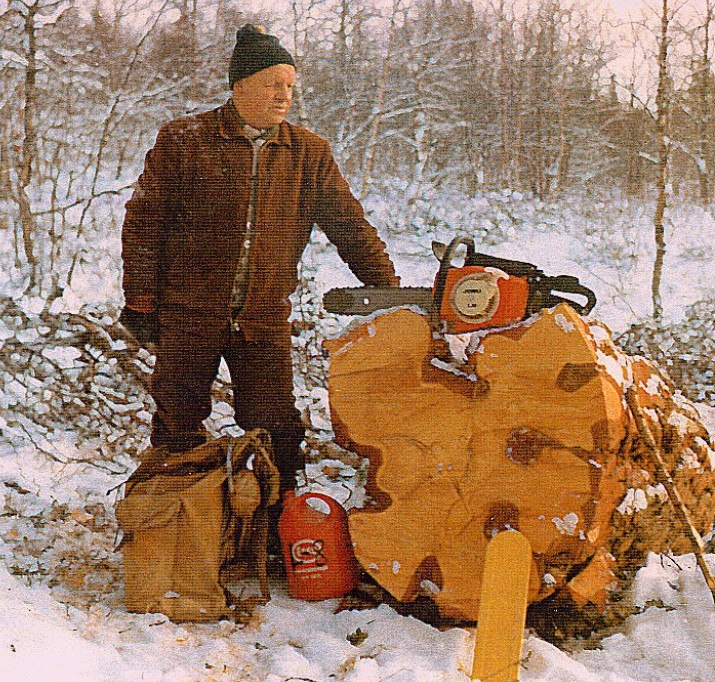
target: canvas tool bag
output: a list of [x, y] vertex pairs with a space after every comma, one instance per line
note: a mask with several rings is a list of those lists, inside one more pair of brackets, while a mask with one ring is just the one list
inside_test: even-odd
[[225, 436], [183, 453], [171, 453], [161, 448], [150, 448], [142, 456], [142, 463], [127, 481], [124, 496], [117, 504], [116, 514], [123, 536], [120, 546], [124, 551], [125, 603], [130, 612], [161, 612], [174, 621], [208, 621], [231, 617], [236, 602], [227, 588], [228, 579], [258, 577], [263, 601], [270, 599], [266, 574], [267, 507], [278, 501], [279, 474], [274, 464], [270, 436], [265, 430], [256, 429], [238, 438]]

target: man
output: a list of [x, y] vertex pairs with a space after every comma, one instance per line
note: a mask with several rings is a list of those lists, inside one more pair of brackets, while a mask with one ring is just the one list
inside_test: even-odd
[[294, 486], [296, 470], [304, 466], [299, 447], [304, 433], [293, 395], [288, 297], [297, 285], [297, 265], [315, 223], [320, 226], [357, 277], [366, 285], [399, 285], [386, 250], [339, 171], [325, 139], [285, 121], [295, 81], [295, 62], [277, 39], [248, 24], [239, 30], [228, 70], [232, 99], [216, 110], [176, 120], [162, 127], [131, 199], [127, 203], [123, 232], [124, 290], [126, 305], [119, 320], [141, 341], [158, 343], [152, 390], [155, 406], [151, 444], [182, 452], [206, 440], [202, 422], [211, 412], [210, 389], [224, 357], [233, 382], [236, 422], [244, 429], [263, 427], [271, 432], [283, 491]]

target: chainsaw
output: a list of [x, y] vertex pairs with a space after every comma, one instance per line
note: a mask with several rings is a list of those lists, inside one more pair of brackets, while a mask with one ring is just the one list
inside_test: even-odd
[[[374, 312], [395, 307], [414, 305], [429, 313], [434, 327], [444, 333], [463, 333], [488, 328], [509, 326], [526, 318], [544, 308], [550, 308], [565, 302], [582, 315], [587, 315], [596, 304], [595, 294], [575, 277], [567, 275], [547, 276], [535, 265], [476, 252], [474, 242], [466, 237], [457, 237], [448, 245], [432, 241], [432, 250], [440, 264], [433, 287], [378, 287], [334, 288], [324, 295], [323, 302], [326, 312], [349, 315], [368, 315]], [[459, 246], [466, 246], [466, 255], [462, 266], [452, 265]]]

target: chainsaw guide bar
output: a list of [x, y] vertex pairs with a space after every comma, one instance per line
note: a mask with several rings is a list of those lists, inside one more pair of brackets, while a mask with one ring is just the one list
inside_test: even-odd
[[414, 305], [422, 309], [427, 313], [431, 313], [433, 308], [433, 294], [431, 289], [424, 287], [367, 287], [337, 288], [326, 292], [323, 298], [323, 303], [327, 312], [349, 315], [368, 315], [374, 312], [395, 307]]

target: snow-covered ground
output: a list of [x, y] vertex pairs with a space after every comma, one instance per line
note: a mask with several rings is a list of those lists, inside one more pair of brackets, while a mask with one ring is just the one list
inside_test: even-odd
[[[291, 680], [369, 682], [468, 681], [474, 640], [473, 630], [455, 627], [442, 632], [414, 618], [401, 616], [388, 606], [335, 613], [339, 600], [307, 603], [291, 599], [280, 579], [272, 580], [273, 599], [247, 624], [172, 624], [162, 614], [130, 615], [122, 606], [120, 554], [114, 551], [116, 525], [112, 513], [118, 486], [134, 465], [128, 457], [115, 456], [110, 466], [100, 466], [72, 436], [73, 423], [66, 424], [67, 439], [53, 443], [53, 458], [37, 448], [48, 435], [25, 419], [26, 442], [6, 428], [13, 415], [13, 400], [4, 400], [0, 414], [0, 602], [0, 680], [7, 682], [112, 681], [174, 682], [247, 681], [287, 682]], [[596, 291], [600, 302], [592, 315], [618, 331], [649, 314], [650, 304], [651, 231], [648, 210], [594, 197], [584, 209], [566, 202], [549, 208], [512, 195], [494, 194], [471, 200], [440, 195], [407, 204], [395, 195], [367, 201], [372, 219], [381, 229], [405, 285], [430, 285], [437, 266], [428, 249], [431, 238], [448, 241], [456, 234], [476, 234], [478, 250], [537, 263], [548, 275], [573, 274]], [[642, 611], [628, 618], [616, 632], [604, 633], [596, 649], [575, 641], [564, 652], [528, 631], [525, 636], [521, 680], [557, 682], [711, 682], [715, 680], [715, 605], [692, 555], [673, 557], [651, 555], [631, 586], [629, 600]], [[683, 205], [672, 210], [663, 294], [667, 319], [677, 321], [688, 304], [713, 295], [714, 283], [710, 274], [715, 238], [715, 220], [705, 211]], [[306, 270], [317, 273], [318, 288], [358, 283], [318, 235], [306, 256]], [[76, 311], [84, 302], [117, 304], [117, 275], [105, 279], [88, 271], [90, 286], [79, 285], [54, 307]], [[325, 391], [314, 387], [298, 399], [316, 428], [326, 427]], [[5, 277], [6, 290], [31, 312], [32, 306]], [[364, 475], [337, 461], [346, 482]], [[307, 477], [328, 489], [318, 464]], [[715, 429], [713, 409], [701, 406], [712, 433]], [[70, 351], [52, 357], [55, 362], [73, 362]], [[344, 321], [328, 320], [324, 326], [336, 332]], [[116, 235], [107, 250], [116, 254]], [[715, 555], [707, 558], [715, 571]]]
[[[80, 606], [59, 600], [64, 596], [41, 582], [30, 588], [0, 565], [0, 679], [9, 682], [37, 681], [146, 682], [253, 681], [282, 682], [297, 680], [368, 682], [468, 681], [475, 633], [463, 627], [440, 631], [414, 618], [401, 616], [385, 604], [373, 609], [335, 613], [339, 599], [308, 603], [289, 598], [284, 582], [272, 580], [272, 602], [258, 610], [252, 623], [243, 627], [225, 621], [215, 624], [172, 624], [162, 614], [129, 615], [121, 605], [116, 570], [106, 570], [113, 561], [110, 538], [97, 531], [91, 510], [111, 503], [105, 492], [116, 484], [115, 477], [87, 467], [51, 463], [29, 450], [22, 452], [1, 452], [2, 480], [11, 480], [26, 493], [8, 487], [5, 496], [5, 513], [15, 516], [14, 536], [25, 533], [25, 543], [47, 544], [47, 529], [38, 529], [28, 522], [59, 502], [64, 505], [65, 518], [55, 520], [51, 551], [44, 552], [41, 562], [77, 562], [76, 587], [88, 597]], [[575, 645], [566, 653], [527, 631], [525, 638], [521, 679], [536, 682], [637, 682], [673, 681], [707, 682], [715, 679], [715, 649], [712, 636], [715, 626], [715, 606], [692, 555], [669, 558], [651, 554], [631, 587], [632, 601], [644, 611], [627, 619], [620, 631], [601, 640], [599, 649], [585, 649]], [[6, 564], [14, 565], [6, 543], [0, 549]], [[353, 646], [348, 638], [360, 630], [365, 639]], [[707, 556], [714, 571], [715, 556]], [[93, 562], [103, 570], [90, 571]]]

